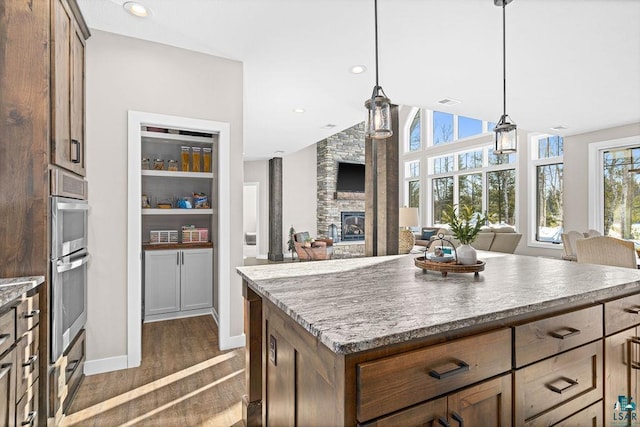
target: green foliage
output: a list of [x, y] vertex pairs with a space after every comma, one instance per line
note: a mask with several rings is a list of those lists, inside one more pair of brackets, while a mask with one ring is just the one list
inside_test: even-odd
[[486, 223], [487, 217], [477, 213], [475, 216], [475, 223], [472, 222], [474, 218], [472, 208], [466, 205], [461, 205], [459, 213], [457, 207], [448, 204], [443, 211], [443, 219], [448, 223], [455, 238], [459, 240], [461, 244], [469, 244], [473, 242], [481, 229], [482, 225]]
[[293, 226], [291, 226], [289, 230], [289, 239], [287, 243], [288, 245], [288, 250], [293, 254], [295, 250], [294, 238], [295, 230]]

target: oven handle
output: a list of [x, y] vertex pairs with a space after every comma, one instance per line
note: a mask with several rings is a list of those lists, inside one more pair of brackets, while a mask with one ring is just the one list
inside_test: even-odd
[[66, 272], [80, 267], [85, 264], [89, 261], [89, 253], [83, 257], [79, 259], [73, 261], [69, 263], [65, 263], [62, 261], [57, 261], [57, 267], [56, 269], [58, 273]]
[[86, 203], [76, 203], [60, 202], [56, 204], [58, 210], [81, 210], [88, 211], [90, 206]]

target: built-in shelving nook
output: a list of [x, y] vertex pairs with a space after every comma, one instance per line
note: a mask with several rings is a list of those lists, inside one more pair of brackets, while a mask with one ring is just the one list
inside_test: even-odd
[[128, 367], [138, 366], [141, 359], [141, 320], [153, 321], [206, 314], [212, 314], [218, 324], [221, 346], [225, 338], [229, 336], [229, 236], [229, 123], [129, 111], [128, 208]]

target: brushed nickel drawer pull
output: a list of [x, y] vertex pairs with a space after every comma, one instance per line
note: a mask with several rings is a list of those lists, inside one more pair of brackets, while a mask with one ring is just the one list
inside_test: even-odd
[[[548, 384], [547, 385], [548, 388], [553, 391], [559, 394], [561, 394], [579, 384], [577, 380], [573, 380], [569, 378], [565, 377], [562, 377], [562, 378], [554, 383]], [[560, 388], [553, 384], [556, 384], [561, 381], [568, 383], [568, 385], [564, 387]]]
[[441, 426], [446, 427], [450, 427], [450, 424], [442, 417], [438, 417], [438, 422]]
[[0, 379], [6, 375], [11, 369], [12, 368], [12, 364], [11, 363], [0, 367]]
[[24, 318], [32, 318], [40, 314], [40, 310], [32, 310], [30, 313], [26, 314], [24, 314]]
[[[73, 139], [71, 141], [71, 146], [72, 146], [70, 154], [70, 159], [72, 163], [80, 163], [81, 144], [79, 140]], [[72, 148], [75, 147], [75, 150]]]
[[637, 361], [633, 360], [633, 357], [632, 344], [635, 344], [640, 345], [640, 337], [633, 336], [630, 340], [629, 350], [630, 354], [629, 353], [630, 367], [633, 369], [640, 370], [640, 361]]
[[565, 339], [574, 336], [578, 335], [582, 332], [581, 331], [577, 329], [569, 327], [565, 327], [555, 331], [549, 332], [549, 335], [555, 338], [560, 339]]
[[37, 362], [38, 358], [38, 355], [32, 355], [21, 365], [24, 367], [28, 367], [33, 365]]
[[624, 311], [629, 313], [636, 314], [640, 314], [640, 306], [632, 306], [634, 307], [625, 308]]
[[454, 411], [453, 411], [451, 415], [452, 418], [458, 423], [460, 427], [464, 427], [464, 421], [461, 415]]
[[453, 376], [460, 373], [469, 371], [470, 368], [468, 364], [462, 361], [452, 362], [459, 367], [440, 373], [436, 369], [432, 369], [428, 372], [430, 376], [437, 379], [442, 379]]
[[26, 420], [22, 421], [21, 425], [23, 426], [27, 426], [27, 425], [31, 426], [35, 425], [34, 424], [35, 419], [36, 421], [37, 411], [30, 411]]

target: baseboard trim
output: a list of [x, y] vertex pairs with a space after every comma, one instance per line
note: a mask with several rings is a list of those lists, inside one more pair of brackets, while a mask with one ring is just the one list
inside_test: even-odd
[[214, 320], [214, 321], [218, 327], [218, 329], [220, 325], [219, 318], [217, 311], [213, 308], [211, 313]]
[[182, 318], [199, 316], [211, 314], [212, 310], [211, 308], [206, 308], [204, 309], [200, 309], [159, 314], [153, 315], [149, 315], [145, 316], [144, 323], [148, 323]]
[[245, 333], [239, 335], [228, 337], [224, 337], [220, 336], [219, 348], [223, 351], [238, 348], [245, 346]]
[[88, 376], [98, 374], [120, 370], [128, 368], [128, 357], [125, 355], [95, 360], [87, 360], [84, 365], [84, 374]]

